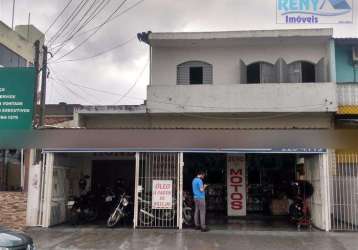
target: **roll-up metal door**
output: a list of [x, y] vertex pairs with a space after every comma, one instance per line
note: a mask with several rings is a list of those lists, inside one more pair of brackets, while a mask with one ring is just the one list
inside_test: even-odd
[[163, 153], [137, 153], [136, 178], [136, 197], [134, 225], [139, 228], [181, 228], [182, 220], [181, 212], [182, 202], [182, 154], [169, 152]]

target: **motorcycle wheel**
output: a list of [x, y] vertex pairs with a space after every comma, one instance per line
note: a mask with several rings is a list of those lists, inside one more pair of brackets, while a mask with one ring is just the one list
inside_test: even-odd
[[98, 217], [98, 213], [97, 209], [92, 208], [86, 215], [86, 220], [87, 222], [91, 222], [95, 221]]
[[188, 207], [184, 207], [183, 210], [183, 223], [187, 226], [191, 226], [193, 223], [193, 216], [192, 209]]
[[70, 220], [71, 225], [75, 226], [79, 224], [79, 214], [76, 210], [78, 209], [74, 209], [74, 208], [70, 210], [70, 216], [69, 214]]
[[149, 216], [142, 212], [139, 212], [139, 222], [140, 226], [149, 226], [153, 225], [154, 219], [154, 217]]
[[117, 209], [115, 209], [113, 213], [110, 216], [107, 221], [107, 227], [112, 228], [116, 226], [120, 219], [121, 219], [122, 215], [121, 211], [120, 211]]

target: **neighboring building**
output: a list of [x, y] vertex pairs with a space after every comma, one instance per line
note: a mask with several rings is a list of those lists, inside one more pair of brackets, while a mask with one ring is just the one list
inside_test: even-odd
[[338, 92], [338, 96], [339, 108], [337, 114], [336, 121], [337, 127], [352, 128], [357, 128], [358, 122], [358, 53], [358, 38], [347, 38], [343, 39], [335, 39], [336, 63], [336, 76]]
[[15, 30], [13, 30], [4, 23], [0, 21], [0, 66], [5, 67], [25, 67], [33, 65], [34, 61], [34, 41], [39, 40], [42, 45], [44, 41], [44, 34], [40, 32], [37, 28], [32, 25], [20, 25], [15, 27]]
[[[248, 216], [252, 213], [263, 216], [269, 207], [259, 190], [268, 188], [271, 193], [279, 192], [273, 186], [280, 182], [287, 183], [298, 178], [310, 181], [316, 192], [310, 199], [313, 224], [324, 231], [334, 229], [331, 219], [341, 219], [330, 202], [330, 198], [336, 199], [328, 187], [337, 188], [330, 180], [331, 169], [335, 169], [334, 151], [330, 149], [288, 149], [283, 146], [277, 149], [240, 147], [228, 136], [244, 129], [267, 129], [267, 135], [274, 129], [286, 130], [303, 129], [333, 129], [335, 115], [338, 110], [335, 59], [335, 45], [331, 29], [312, 29], [308, 30], [290, 30], [184, 33], [142, 33], [138, 37], [150, 46], [150, 81], [145, 104], [122, 106], [86, 106], [75, 108], [74, 127], [92, 129], [120, 129], [133, 137], [120, 148], [96, 148], [44, 149], [44, 161], [32, 168], [34, 178], [28, 212], [28, 225], [41, 225], [46, 227], [67, 221], [66, 206], [69, 195], [78, 195], [77, 184], [80, 176], [90, 175], [89, 189], [95, 190], [97, 186], [111, 185], [116, 177], [123, 176], [127, 179], [130, 192], [134, 198], [134, 227], [182, 228], [182, 192], [190, 188], [191, 179], [198, 167], [204, 167], [209, 173], [208, 181], [215, 184], [210, 192], [212, 203], [207, 205], [209, 210], [221, 212], [215, 217], [225, 220], [227, 216]], [[173, 214], [159, 210], [157, 217], [150, 216], [151, 210], [141, 198], [152, 191], [154, 181], [165, 180], [170, 182], [172, 194], [169, 202]], [[287, 213], [279, 205], [288, 206], [281, 194], [271, 198], [271, 213], [276, 215]], [[242, 173], [237, 177], [241, 181], [238, 190], [232, 190], [227, 182], [233, 179], [227, 173]], [[36, 176], [47, 176], [46, 180], [38, 180]], [[149, 195], [148, 205], [156, 198]], [[169, 136], [177, 132], [184, 137]], [[170, 221], [159, 216], [172, 216]], [[44, 174], [41, 166], [47, 166]], [[240, 202], [240, 206], [229, 207]], [[147, 143], [149, 137], [152, 141]]]
[[[57, 104], [46, 104], [45, 128], [74, 128], [77, 126], [74, 119], [75, 109], [79, 109], [83, 106], [79, 104], [68, 104], [64, 102], [61, 102]], [[38, 110], [37, 114], [39, 114], [40, 109], [39, 105], [37, 108]]]

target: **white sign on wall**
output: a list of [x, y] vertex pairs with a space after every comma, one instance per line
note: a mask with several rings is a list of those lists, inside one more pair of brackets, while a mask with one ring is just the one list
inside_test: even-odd
[[153, 180], [152, 193], [152, 209], [172, 209], [173, 207], [173, 202], [172, 198], [173, 192], [173, 184], [172, 180]]
[[246, 184], [245, 171], [246, 167], [245, 160], [245, 155], [228, 155], [227, 158], [227, 200], [228, 216], [246, 216]]

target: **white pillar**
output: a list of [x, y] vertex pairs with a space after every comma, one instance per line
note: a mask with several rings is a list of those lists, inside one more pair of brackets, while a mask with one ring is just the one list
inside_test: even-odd
[[134, 199], [134, 212], [133, 223], [133, 227], [134, 229], [137, 228], [138, 224], [138, 196], [139, 174], [140, 154], [139, 152], [138, 152], [136, 152], [135, 159], [136, 159], [135, 164], [135, 182]]

